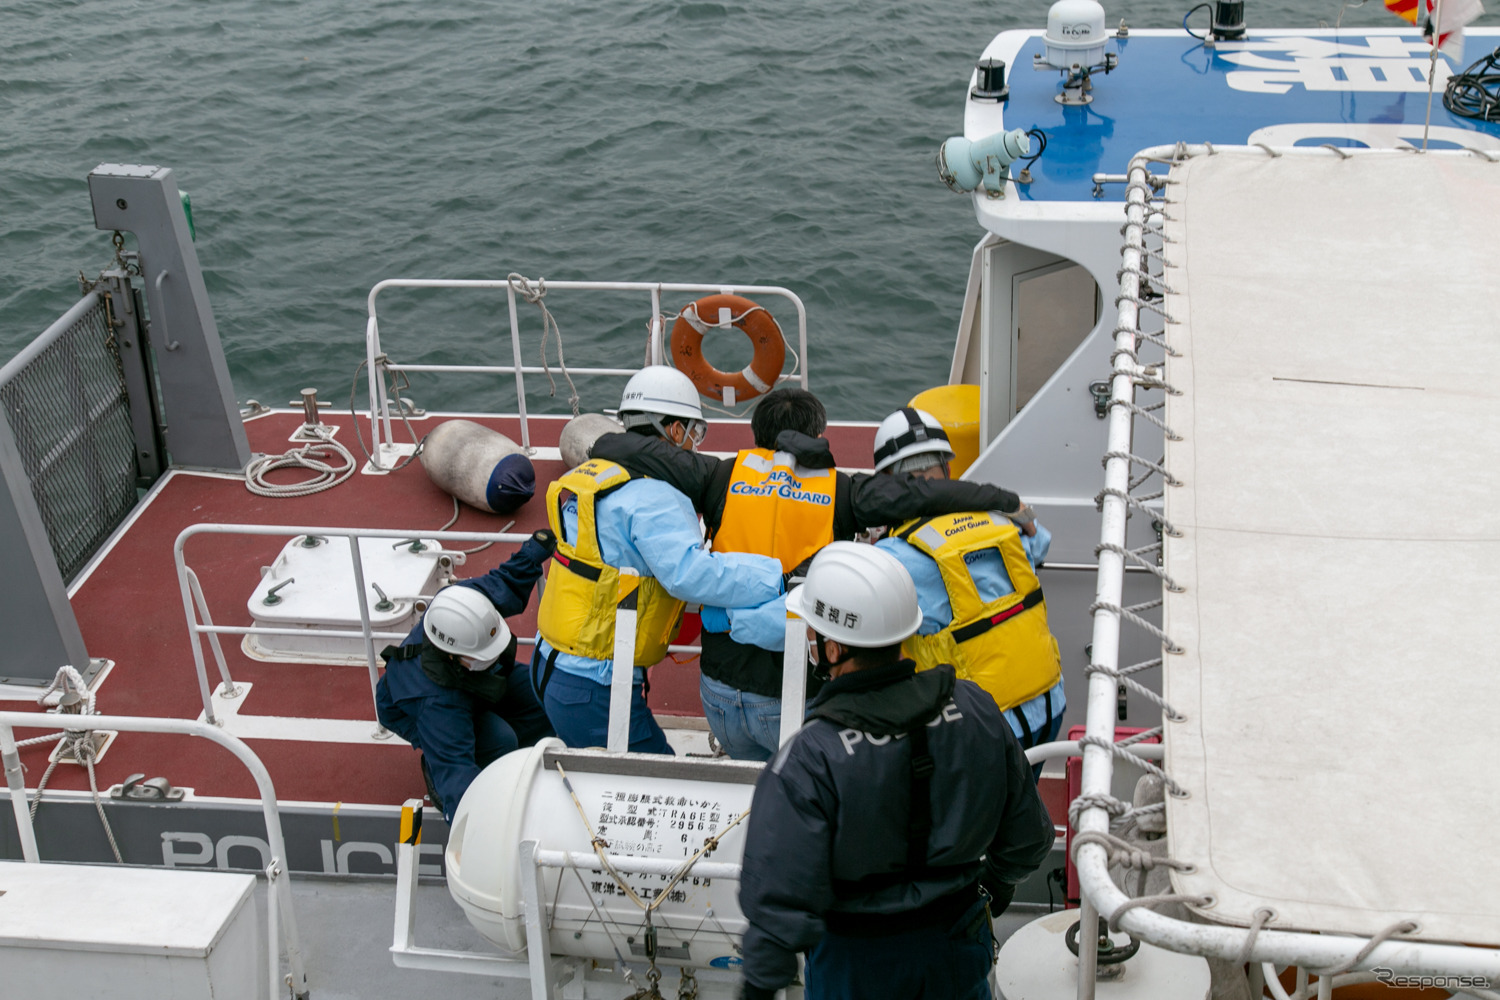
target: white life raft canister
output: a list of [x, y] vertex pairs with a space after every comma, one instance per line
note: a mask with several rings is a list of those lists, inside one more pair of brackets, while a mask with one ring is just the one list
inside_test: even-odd
[[[456, 811], [445, 853], [448, 889], [479, 933], [511, 955], [538, 944], [527, 940], [521, 847], [534, 840], [539, 851], [574, 852], [576, 867], [541, 868], [543, 923], [548, 939], [540, 943], [549, 953], [614, 961], [618, 947], [629, 961], [644, 961], [648, 921], [641, 903], [656, 904], [651, 915], [658, 965], [728, 968], [738, 964], [737, 947], [747, 924], [739, 908], [737, 879], [705, 876], [683, 866], [715, 835], [724, 833], [717, 846], [698, 862], [722, 877], [726, 863], [737, 869], [743, 853], [746, 822], [735, 824], [749, 808], [760, 763], [725, 760], [699, 760], [568, 748], [554, 737], [493, 762], [472, 782]], [[645, 860], [663, 873], [610, 874], [597, 859], [589, 830], [606, 842], [608, 856]]]
[[535, 489], [535, 473], [531, 462], [518, 444], [503, 434], [468, 420], [454, 419], [440, 424], [427, 435], [420, 453], [421, 464], [433, 483], [449, 494], [480, 510], [501, 514], [510, 514], [533, 497]]

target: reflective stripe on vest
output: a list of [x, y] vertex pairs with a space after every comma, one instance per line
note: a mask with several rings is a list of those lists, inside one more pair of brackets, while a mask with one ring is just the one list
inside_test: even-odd
[[[596, 459], [584, 463], [553, 482], [547, 492], [547, 512], [550, 526], [558, 540], [556, 553], [548, 568], [547, 581], [538, 613], [538, 631], [555, 650], [596, 660], [611, 660], [614, 655], [615, 614], [620, 597], [618, 568], [605, 564], [600, 549], [595, 515], [597, 500], [631, 481], [629, 473], [618, 464]], [[641, 577], [639, 586], [624, 597], [638, 612], [634, 662], [635, 666], [651, 666], [663, 659], [679, 625], [685, 603], [672, 598], [655, 578]], [[571, 542], [564, 541], [562, 509], [569, 499], [577, 499], [577, 534]]]
[[741, 451], [734, 463], [720, 524], [712, 542], [715, 551], [761, 554], [780, 559], [784, 572], [791, 570], [833, 539], [834, 503], [837, 475], [834, 469], [809, 470], [798, 465], [791, 454], [763, 449]]
[[[933, 635], [913, 635], [902, 646], [921, 670], [951, 662], [960, 678], [971, 680], [987, 690], [1003, 712], [1046, 692], [1061, 679], [1059, 646], [1048, 628], [1045, 603], [1039, 582], [1022, 545], [1019, 528], [1005, 518], [982, 512], [949, 515], [906, 522], [894, 534], [935, 560], [952, 608], [952, 623]], [[993, 601], [983, 602], [968, 566], [967, 556], [987, 550], [997, 551], [1015, 590]]]

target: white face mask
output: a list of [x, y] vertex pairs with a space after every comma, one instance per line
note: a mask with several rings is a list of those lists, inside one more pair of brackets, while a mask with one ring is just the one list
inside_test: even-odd
[[479, 672], [487, 670], [495, 664], [498, 659], [498, 655], [485, 660], [481, 661], [470, 658], [462, 658], [461, 661], [466, 669], [473, 672]]

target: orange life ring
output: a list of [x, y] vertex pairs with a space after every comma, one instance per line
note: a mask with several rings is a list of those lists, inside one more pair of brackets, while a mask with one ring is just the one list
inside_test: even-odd
[[[769, 312], [752, 301], [737, 295], [717, 294], [704, 297], [684, 307], [674, 323], [671, 333], [671, 352], [674, 366], [689, 377], [702, 395], [723, 401], [725, 388], [732, 388], [734, 403], [754, 398], [775, 388], [785, 362], [786, 347], [781, 329]], [[754, 346], [754, 354], [749, 364], [739, 372], [727, 373], [712, 366], [703, 355], [701, 349], [704, 334], [710, 329], [721, 326], [726, 310], [733, 325], [747, 335]]]

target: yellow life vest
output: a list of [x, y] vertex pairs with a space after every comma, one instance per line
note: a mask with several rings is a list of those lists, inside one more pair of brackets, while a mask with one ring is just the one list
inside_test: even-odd
[[781, 560], [784, 572], [790, 571], [833, 539], [834, 503], [837, 475], [834, 469], [809, 470], [798, 466], [791, 453], [762, 449], [740, 451], [734, 465], [719, 528], [713, 539], [714, 551], [761, 554]]
[[[1049, 630], [1041, 587], [1021, 542], [1019, 529], [1007, 519], [983, 511], [909, 520], [893, 533], [936, 561], [954, 616], [949, 626], [932, 635], [913, 635], [903, 643], [903, 651], [922, 671], [945, 663], [954, 665], [958, 677], [971, 680], [989, 692], [1003, 712], [1050, 690], [1061, 678], [1059, 647]], [[990, 602], [982, 602], [965, 557], [989, 549], [998, 550], [1015, 591]]]
[[[561, 652], [598, 660], [613, 660], [616, 607], [633, 602], [637, 615], [634, 666], [652, 666], [663, 659], [680, 623], [685, 602], [671, 597], [657, 579], [641, 576], [637, 586], [621, 591], [621, 575], [616, 568], [605, 564], [600, 551], [595, 514], [597, 500], [631, 480], [628, 472], [616, 463], [591, 459], [555, 480], [547, 491], [548, 522], [558, 541], [538, 613], [538, 629], [546, 642]], [[564, 541], [562, 509], [568, 499], [577, 497], [577, 533], [572, 543]]]

